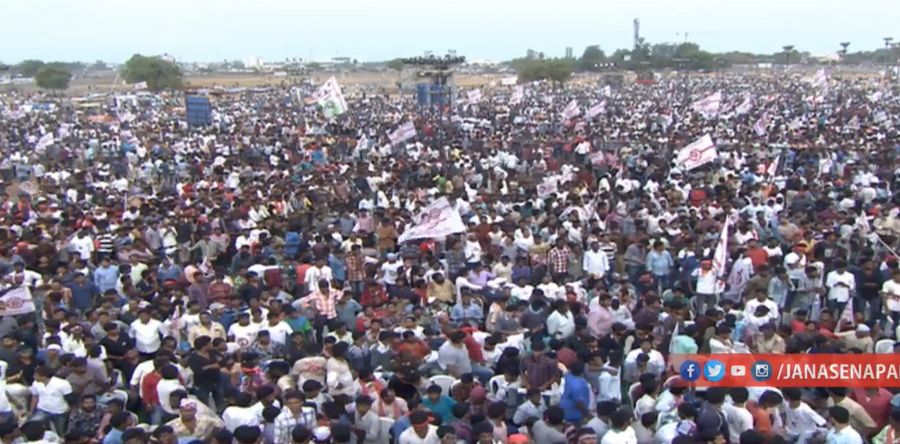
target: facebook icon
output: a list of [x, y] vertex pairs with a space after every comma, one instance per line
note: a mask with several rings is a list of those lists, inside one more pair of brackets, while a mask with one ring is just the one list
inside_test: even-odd
[[693, 382], [699, 379], [700, 375], [700, 368], [699, 364], [695, 361], [687, 360], [680, 365], [680, 377], [686, 381]]

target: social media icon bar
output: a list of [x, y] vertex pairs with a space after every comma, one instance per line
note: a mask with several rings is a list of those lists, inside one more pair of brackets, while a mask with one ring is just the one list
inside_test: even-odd
[[730, 375], [734, 377], [742, 377], [746, 376], [747, 371], [747, 367], [744, 365], [732, 365], [730, 368]]
[[766, 381], [772, 377], [772, 367], [770, 363], [766, 361], [756, 361], [752, 367], [752, 377], [757, 381], [761, 382]]
[[715, 360], [708, 360], [703, 369], [703, 375], [705, 379], [711, 382], [718, 382], [722, 380], [725, 376], [726, 372], [726, 366], [721, 361]]
[[681, 364], [679, 373], [681, 378], [689, 382], [693, 382], [699, 379], [701, 374], [701, 369], [699, 364], [697, 361], [687, 360]]

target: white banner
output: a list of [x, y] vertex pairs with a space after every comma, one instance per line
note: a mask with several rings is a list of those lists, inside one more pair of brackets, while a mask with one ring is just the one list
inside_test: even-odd
[[512, 86], [517, 84], [518, 80], [517, 76], [512, 76], [510, 77], [505, 77], [501, 79], [501, 85], [506, 86]]
[[478, 103], [483, 98], [482, 93], [480, 89], [474, 89], [476, 90], [471, 90], [467, 92], [467, 98], [469, 103], [471, 104]]
[[558, 192], [558, 182], [555, 180], [545, 180], [537, 186], [537, 191], [538, 197], [543, 198], [541, 199], [548, 197], [552, 194]]
[[23, 286], [11, 290], [2, 296], [0, 296], [0, 303], [4, 304], [0, 312], [3, 316], [18, 315], [36, 312], [32, 295], [28, 287]]
[[718, 156], [715, 145], [712, 140], [710, 135], [706, 134], [692, 143], [680, 150], [677, 154], [675, 162], [677, 165], [688, 171], [697, 168], [716, 159]]
[[398, 239], [399, 244], [409, 240], [429, 238], [443, 238], [451, 234], [466, 232], [466, 227], [459, 214], [451, 205], [447, 198], [443, 197], [431, 203], [423, 211], [414, 218], [414, 224], [406, 228], [400, 235]]
[[741, 115], [749, 113], [752, 108], [751, 98], [748, 95], [743, 102], [734, 110], [737, 115]]
[[605, 97], [611, 97], [612, 94], [610, 85], [605, 85], [601, 90], [601, 94]]
[[148, 89], [148, 83], [144, 81], [133, 84], [133, 89], [138, 91]]
[[768, 166], [766, 170], [767, 175], [771, 178], [775, 177], [777, 173], [780, 161], [780, 155], [779, 155], [775, 157], [775, 158]]
[[717, 92], [711, 95], [697, 101], [692, 104], [692, 109], [697, 112], [708, 115], [713, 115], [718, 114], [722, 99], [721, 92]]
[[411, 122], [407, 122], [402, 125], [389, 134], [389, 138], [391, 142], [391, 144], [395, 145], [406, 141], [415, 137], [417, 133], [414, 124]]
[[327, 82], [315, 92], [314, 96], [318, 105], [322, 107], [324, 114], [329, 120], [347, 111], [348, 107], [347, 103], [342, 93], [340, 86], [334, 77], [330, 77]]
[[757, 135], [761, 137], [767, 135], [767, 128], [769, 123], [769, 119], [767, 114], [763, 114], [756, 122], [753, 127], [753, 128]]
[[566, 107], [562, 112], [562, 116], [565, 120], [569, 120], [579, 115], [580, 111], [577, 101], [573, 99], [573, 100], [568, 103]]
[[588, 110], [587, 115], [589, 119], [593, 119], [595, 117], [600, 114], [605, 113], [606, 100], [605, 100], [593, 106]]
[[524, 86], [518, 84], [515, 88], [510, 98], [510, 104], [518, 104], [522, 102], [524, 98]]
[[55, 140], [52, 133], [48, 132], [41, 137], [38, 141], [35, 147], [36, 151], [42, 151], [44, 150], [53, 144]]
[[828, 85], [828, 76], [826, 73], [824, 68], [818, 70], [814, 76], [810, 80], [810, 82], [814, 88], [821, 89]]

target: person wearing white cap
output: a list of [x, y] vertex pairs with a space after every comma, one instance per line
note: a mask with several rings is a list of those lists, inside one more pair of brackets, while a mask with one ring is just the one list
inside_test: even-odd
[[871, 329], [867, 324], [859, 324], [855, 330], [837, 333], [836, 334], [843, 343], [847, 349], [856, 348], [860, 350], [864, 353], [874, 353], [874, 342], [870, 335]]

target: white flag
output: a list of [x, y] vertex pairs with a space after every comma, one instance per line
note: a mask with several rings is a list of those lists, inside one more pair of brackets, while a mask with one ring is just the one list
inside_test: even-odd
[[767, 133], [767, 128], [769, 123], [769, 119], [767, 114], [763, 114], [756, 122], [753, 128], [757, 135], [761, 137], [765, 136]]
[[857, 218], [856, 222], [856, 226], [859, 230], [861, 234], [865, 235], [871, 232], [871, 228], [866, 214], [864, 210], [861, 210], [860, 214]]
[[847, 124], [848, 129], [858, 130], [860, 127], [860, 125], [858, 117], [854, 115], [851, 119]]
[[734, 110], [737, 115], [741, 115], [749, 113], [752, 108], [751, 100], [748, 95], [743, 102]]
[[143, 82], [138, 82], [132, 85], [133, 89], [137, 91], [144, 90], [148, 89], [148, 85], [146, 81], [141, 81]]
[[0, 312], [4, 316], [11, 316], [25, 314], [35, 312], [35, 306], [31, 292], [27, 286], [21, 286], [6, 293], [0, 297], [0, 302], [4, 303], [4, 308]]
[[562, 115], [563, 119], [568, 120], [572, 119], [580, 114], [580, 110], [578, 107], [577, 101], [573, 99], [569, 102], [564, 110], [563, 109]]
[[478, 103], [482, 98], [482, 93], [480, 89], [474, 89], [476, 90], [471, 90], [467, 92], [467, 98], [469, 103], [472, 104]]
[[715, 271], [717, 277], [721, 279], [725, 274], [725, 270], [727, 262], [728, 251], [727, 248], [729, 234], [729, 226], [731, 222], [731, 218], [727, 218], [719, 237], [714, 253], [712, 263], [713, 261], [712, 267]]
[[313, 96], [321, 107], [326, 118], [331, 119], [347, 111], [348, 107], [347, 103], [342, 93], [340, 86], [335, 78], [331, 77], [324, 85], [317, 89]]
[[506, 86], [512, 86], [517, 84], [518, 82], [518, 77], [516, 76], [512, 76], [508, 77], [505, 77], [501, 79], [501, 85]]
[[524, 98], [524, 86], [518, 84], [515, 88], [510, 98], [510, 104], [514, 105], [522, 102]]
[[776, 176], [780, 161], [780, 153], [768, 166], [766, 170], [767, 175], [771, 178], [773, 178]]
[[414, 138], [417, 134], [415, 126], [412, 122], [407, 122], [402, 125], [389, 134], [389, 138], [391, 142], [391, 144], [396, 145], [410, 139]]
[[706, 134], [692, 143], [681, 149], [677, 154], [675, 161], [677, 165], [688, 171], [706, 164], [718, 158], [716, 147], [712, 140], [710, 135]]
[[697, 101], [692, 104], [692, 109], [697, 112], [706, 115], [713, 115], [718, 114], [722, 99], [721, 92], [717, 92], [711, 95]]
[[590, 108], [587, 113], [587, 118], [592, 119], [598, 115], [605, 112], [606, 101], [605, 100], [595, 105]]
[[817, 70], [815, 75], [811, 78], [810, 82], [814, 88], [821, 89], [828, 85], [828, 76], [826, 73], [824, 68]]
[[453, 208], [447, 198], [442, 197], [424, 208], [414, 219], [414, 224], [406, 228], [399, 236], [398, 242], [402, 243], [408, 240], [431, 238], [443, 238], [451, 234], [465, 232], [466, 228], [458, 211]]
[[612, 94], [610, 85], [607, 85], [602, 88], [601, 93], [604, 97], [611, 97]]
[[35, 147], [36, 151], [43, 151], [54, 143], [54, 138], [52, 133], [48, 132], [41, 137], [38, 141]]
[[877, 102], [881, 100], [884, 95], [884, 91], [880, 90], [872, 93], [873, 94], [868, 95], [868, 99], [873, 102]]

